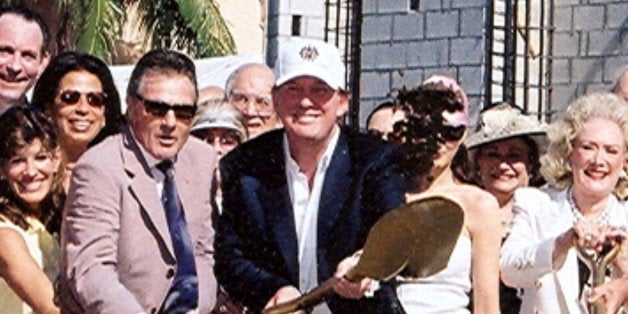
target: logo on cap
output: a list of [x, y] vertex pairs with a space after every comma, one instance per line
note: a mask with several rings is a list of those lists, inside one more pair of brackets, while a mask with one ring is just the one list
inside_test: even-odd
[[309, 45], [302, 48], [299, 54], [303, 60], [310, 61], [314, 61], [319, 55], [319, 53], [316, 47], [310, 46]]

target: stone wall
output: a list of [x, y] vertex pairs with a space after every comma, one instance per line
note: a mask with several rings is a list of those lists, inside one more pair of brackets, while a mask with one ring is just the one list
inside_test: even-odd
[[613, 85], [619, 74], [618, 72], [624, 65], [628, 65], [628, 40], [627, 36], [628, 22], [628, 3], [624, 0], [554, 0], [554, 21], [555, 29], [553, 38], [552, 91], [551, 101], [554, 112], [558, 112], [575, 98], [588, 92], [605, 90], [609, 90]]
[[420, 0], [418, 10], [412, 10], [408, 0], [371, 0], [363, 2], [362, 55], [360, 120], [362, 126], [371, 110], [393, 92], [404, 86], [416, 85], [433, 73], [445, 73], [457, 78], [468, 93], [473, 105], [472, 112], [476, 112], [484, 98], [484, 83], [487, 71], [485, 56], [486, 45], [485, 26], [489, 0]]

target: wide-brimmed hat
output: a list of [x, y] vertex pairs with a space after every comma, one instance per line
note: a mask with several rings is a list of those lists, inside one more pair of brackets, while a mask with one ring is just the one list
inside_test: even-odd
[[544, 151], [547, 144], [546, 133], [547, 135], [546, 125], [540, 123], [533, 117], [523, 114], [521, 110], [506, 104], [502, 104], [494, 107], [481, 113], [475, 130], [465, 141], [466, 148], [475, 148], [485, 144], [515, 137], [527, 136], [533, 139], [537, 144], [540, 151]]
[[229, 129], [235, 131], [242, 142], [248, 139], [248, 133], [244, 125], [241, 112], [227, 102], [223, 101], [217, 102], [211, 102], [211, 101], [199, 107], [199, 111], [192, 124], [190, 131], [192, 132], [205, 129], [216, 129], [214, 128]]
[[332, 88], [336, 90], [344, 88], [345, 68], [340, 55], [338, 48], [332, 44], [317, 40], [298, 37], [293, 37], [284, 44], [280, 46], [279, 54], [274, 67], [276, 78], [276, 85], [279, 86], [292, 79], [303, 76], [310, 76], [320, 79]]

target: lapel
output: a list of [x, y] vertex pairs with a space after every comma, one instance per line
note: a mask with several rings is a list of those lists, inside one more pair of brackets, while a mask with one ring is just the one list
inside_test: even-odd
[[[579, 275], [576, 249], [571, 249], [568, 253], [562, 268], [554, 272], [556, 277], [556, 283], [557, 287], [556, 291], [559, 303], [568, 308], [570, 313], [576, 313], [580, 312], [577, 308], [579, 292]], [[555, 200], [556, 208], [553, 212], [553, 218], [546, 221], [553, 224], [551, 228], [546, 230], [552, 230], [555, 237], [571, 227], [573, 223], [573, 216], [571, 207], [567, 198], [566, 188], [557, 194]]]
[[[200, 191], [202, 187], [194, 187], [191, 180], [197, 175], [194, 170], [195, 170], [189, 162], [187, 162], [187, 152], [186, 148], [188, 144], [186, 142], [183, 146], [177, 157], [177, 161], [175, 164], [175, 172], [174, 178], [182, 208], [186, 219], [190, 219], [188, 213], [193, 207], [192, 200], [205, 196], [199, 195], [195, 195], [195, 192]], [[188, 221], [188, 232], [190, 232], [189, 227], [191, 225]], [[208, 192], [210, 187], [206, 187]]]
[[269, 149], [259, 155], [268, 157], [262, 159], [257, 167], [260, 170], [259, 175], [260, 184], [258, 196], [263, 209], [266, 221], [268, 221], [274, 237], [280, 251], [283, 257], [293, 282], [298, 284], [298, 275], [299, 271], [298, 260], [298, 246], [292, 205], [290, 197], [286, 174], [285, 159], [283, 148], [283, 132], [277, 132], [275, 137], [262, 143], [263, 147], [268, 147]]
[[353, 179], [350, 174], [351, 168], [351, 158], [348, 141], [347, 137], [342, 128], [339, 129], [340, 133], [336, 148], [335, 148], [328, 168], [325, 175], [319, 203], [317, 227], [317, 241], [320, 246], [324, 247], [330, 238], [333, 226], [338, 224], [337, 220], [340, 213], [346, 204], [346, 200], [350, 193], [350, 188], [353, 183]]
[[161, 239], [160, 243], [164, 243], [173, 258], [175, 257], [167, 222], [162, 203], [160, 202], [156, 187], [156, 183], [152, 177], [136, 141], [133, 139], [129, 130], [125, 129], [123, 138], [122, 161], [126, 172], [130, 178], [129, 191], [134, 196], [139, 205], [140, 209], [144, 211], [156, 230]]

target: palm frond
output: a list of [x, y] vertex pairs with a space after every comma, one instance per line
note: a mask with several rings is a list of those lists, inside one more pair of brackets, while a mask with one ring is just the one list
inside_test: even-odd
[[111, 63], [115, 50], [115, 39], [120, 28], [120, 22], [124, 15], [124, 13], [117, 2], [112, 0], [94, 0], [84, 2], [84, 6], [82, 9], [82, 21], [78, 35], [75, 41], [77, 49], [97, 56]]
[[196, 32], [196, 53], [204, 57], [211, 56], [218, 56], [235, 53], [235, 44], [233, 38], [213, 0], [176, 0], [179, 5], [181, 14], [187, 23], [188, 26]]
[[211, 0], [139, 0], [139, 10], [142, 14], [140, 18], [143, 26], [150, 35], [149, 41], [152, 48], [166, 48], [182, 50], [186, 51], [195, 57], [209, 57], [235, 53], [235, 45], [232, 37], [217, 8]]

